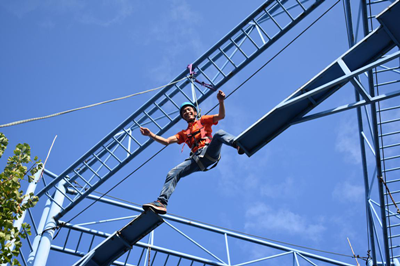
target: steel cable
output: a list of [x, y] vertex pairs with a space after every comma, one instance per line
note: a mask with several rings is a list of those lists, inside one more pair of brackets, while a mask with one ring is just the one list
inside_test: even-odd
[[77, 111], [109, 103], [122, 100], [150, 92], [161, 89], [167, 86], [175, 84], [185, 79], [187, 79], [187, 77], [181, 79], [162, 86], [144, 91], [113, 99], [93, 104], [88, 105], [81, 107], [68, 110], [56, 113], [50, 115], [22, 120], [17, 121], [1, 125], [0, 124], [0, 128], [12, 126], [30, 122], [35, 121], [41, 120], [58, 116]]

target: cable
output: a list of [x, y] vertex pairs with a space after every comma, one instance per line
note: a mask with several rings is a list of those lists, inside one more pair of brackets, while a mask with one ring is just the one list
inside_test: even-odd
[[167, 86], [175, 84], [185, 79], [187, 79], [187, 77], [181, 79], [162, 86], [144, 91], [125, 96], [93, 104], [81, 107], [68, 110], [56, 113], [50, 115], [22, 120], [0, 125], [0, 128], [12, 126], [30, 122], [49, 118], [62, 115], [76, 111], [77, 111], [93, 107], [104, 104], [126, 99], [135, 96], [147, 93], [153, 91], [161, 89]]

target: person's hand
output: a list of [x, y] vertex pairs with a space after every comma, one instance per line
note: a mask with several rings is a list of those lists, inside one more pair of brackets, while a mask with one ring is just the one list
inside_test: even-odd
[[225, 93], [223, 91], [219, 90], [217, 96], [218, 101], [224, 101], [225, 99]]
[[147, 136], [151, 136], [151, 131], [147, 128], [140, 127], [140, 131], [142, 135]]

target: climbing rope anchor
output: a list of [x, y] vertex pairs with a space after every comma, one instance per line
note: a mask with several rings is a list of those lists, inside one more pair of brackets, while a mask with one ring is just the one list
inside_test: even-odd
[[188, 78], [191, 82], [192, 100], [193, 104], [195, 104], [197, 111], [197, 118], [200, 118], [201, 116], [201, 111], [199, 107], [197, 98], [195, 90], [194, 82], [195, 82], [211, 90], [216, 91], [216, 90], [212, 84], [208, 84], [204, 82], [201, 82], [195, 78], [196, 72], [193, 71], [193, 64], [189, 64], [187, 68], [189, 69], [189, 74]]

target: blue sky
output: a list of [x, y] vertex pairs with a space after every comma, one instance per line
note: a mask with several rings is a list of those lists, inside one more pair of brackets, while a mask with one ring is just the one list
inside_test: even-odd
[[[168, 83], [263, 2], [259, 0], [247, 1], [211, 1], [191, 2], [182, 0], [164, 1], [114, 1], [106, 0], [96, 3], [89, 1], [65, 0], [59, 1], [0, 1], [0, 82], [2, 106], [0, 110], [0, 124], [46, 115], [146, 90]], [[238, 156], [234, 150], [227, 147], [223, 149], [222, 159], [217, 168], [207, 173], [197, 173], [182, 179], [170, 201], [168, 212], [196, 220], [276, 240], [349, 255], [351, 251], [346, 238], [350, 238], [356, 253], [365, 256], [367, 251], [364, 192], [355, 110], [292, 126], [252, 157]], [[227, 116], [215, 129], [222, 129], [237, 135], [317, 74], [348, 49], [343, 7], [341, 2], [275, 60], [226, 101]], [[10, 141], [9, 149], [0, 162], [2, 167], [16, 144], [24, 141], [32, 146], [32, 154], [44, 159], [54, 137], [58, 136], [47, 165], [50, 171], [59, 174], [150, 98], [153, 93], [45, 120], [1, 129]], [[188, 149], [181, 153], [181, 146], [172, 145], [110, 194], [140, 204], [154, 200], [158, 195], [167, 172], [187, 157]], [[327, 1], [287, 36], [279, 41], [226, 84], [222, 89], [227, 95], [292, 39], [312, 21], [330, 7], [335, 1]], [[112, 208], [103, 213], [99, 203], [76, 220], [80, 222], [130, 215]], [[352, 102], [355, 94], [350, 86], [346, 86], [320, 107], [319, 110]], [[130, 163], [97, 190], [103, 192], [130, 173], [142, 161]], [[211, 96], [201, 107], [204, 113], [217, 103], [216, 96]], [[164, 136], [170, 136], [185, 127], [185, 122], [180, 122]], [[153, 143], [145, 155], [151, 155], [162, 146]], [[118, 229], [121, 225], [112, 225], [104, 230], [110, 233]], [[54, 262], [59, 253], [50, 254], [49, 262]], [[254, 249], [245, 256], [256, 256]], [[353, 264], [353, 259], [339, 258]], [[36, 215], [40, 216], [40, 209], [35, 209]], [[79, 208], [89, 204], [84, 201]]]

